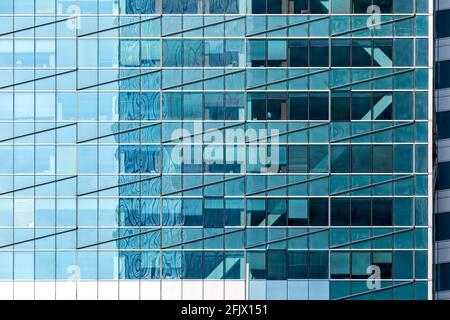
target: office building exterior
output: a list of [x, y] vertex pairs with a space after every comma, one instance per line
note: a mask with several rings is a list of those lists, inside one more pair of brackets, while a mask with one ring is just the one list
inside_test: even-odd
[[449, 79], [450, 69], [450, 2], [446, 1], [438, 1], [436, 4], [436, 28], [435, 35], [436, 41], [435, 58], [436, 62], [435, 73], [435, 86], [436, 90], [435, 97], [437, 133], [437, 162], [436, 166], [437, 178], [435, 202], [435, 261], [436, 265], [435, 274], [435, 299], [449, 299], [450, 283], [450, 248], [449, 244], [450, 236], [450, 209], [448, 189], [450, 189], [448, 182], [449, 178], [449, 164], [450, 159], [448, 155], [449, 149], [448, 141], [449, 137], [448, 131], [450, 117], [449, 106], [449, 93], [450, 83]]
[[[448, 228], [445, 200], [445, 151], [439, 153], [439, 165], [434, 162], [434, 86], [437, 82], [438, 128], [446, 126], [445, 89], [448, 83], [445, 42], [449, 28], [435, 28], [434, 7], [444, 10], [436, 18], [438, 25], [448, 19], [446, 0], [436, 4], [429, 0], [43, 0], [1, 0], [0, 11], [0, 297], [6, 299], [210, 299], [370, 300], [433, 299], [448, 289], [448, 281], [437, 279], [449, 270], [445, 254], [445, 241]], [[440, 151], [445, 148], [445, 130], [438, 130]], [[434, 70], [435, 55], [444, 60]], [[435, 193], [435, 166], [439, 171]], [[434, 36], [438, 45], [434, 56]]]

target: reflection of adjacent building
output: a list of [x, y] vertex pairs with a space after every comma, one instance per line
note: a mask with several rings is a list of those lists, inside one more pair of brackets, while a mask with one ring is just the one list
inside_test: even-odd
[[[121, 251], [126, 278], [154, 278], [159, 266], [162, 280], [181, 279], [189, 286], [193, 280], [247, 280], [248, 298], [253, 299], [357, 299], [424, 299], [429, 297], [428, 268], [429, 253], [428, 232], [428, 167], [429, 71], [428, 6], [392, 1], [375, 1], [382, 12], [380, 29], [367, 30], [367, 3], [360, 1], [311, 1], [283, 0], [249, 1], [188, 0], [184, 1], [125, 1], [126, 14], [163, 14], [157, 28], [140, 28], [149, 36], [139, 40], [122, 38], [120, 42], [121, 68], [163, 69], [151, 75], [153, 81], [122, 87], [119, 99], [121, 121], [141, 121], [139, 125], [162, 119], [156, 145], [145, 145], [145, 134], [131, 139], [134, 143], [121, 143], [119, 150], [122, 173], [146, 177], [152, 170], [163, 175], [153, 180], [160, 190], [136, 190], [138, 198], [121, 197], [119, 211], [123, 226], [146, 228], [162, 226], [147, 242], [147, 236], [139, 237], [141, 251]], [[250, 161], [249, 154], [253, 147], [231, 150], [245, 155], [246, 163], [208, 164], [175, 164], [166, 158], [171, 153], [170, 133], [176, 129], [192, 129], [193, 122], [201, 122], [206, 130], [234, 124], [241, 129], [278, 129], [281, 133], [277, 171], [268, 171], [264, 164]], [[380, 268], [383, 289], [374, 291], [366, 287], [367, 269], [374, 264]], [[161, 213], [160, 218], [153, 210], [150, 221], [144, 206], [148, 201]], [[156, 170], [156, 158], [160, 158], [161, 168]], [[217, 146], [228, 157], [228, 148]], [[198, 13], [228, 15], [202, 16]]]
[[[119, 185], [133, 180], [138, 181], [129, 188], [125, 188], [119, 194], [118, 206], [116, 211], [118, 220], [116, 224], [120, 227], [115, 234], [115, 238], [125, 238], [120, 241], [116, 241], [116, 245], [119, 252], [119, 279], [159, 279], [159, 260], [160, 254], [159, 250], [160, 232], [154, 232], [139, 236], [131, 236], [146, 230], [140, 227], [158, 228], [160, 224], [160, 203], [159, 194], [160, 180], [156, 175], [160, 172], [161, 158], [159, 145], [145, 145], [154, 141], [154, 130], [137, 130], [142, 126], [149, 125], [149, 123], [138, 121], [158, 120], [160, 110], [158, 93], [133, 92], [120, 92], [118, 100], [119, 122], [113, 123], [112, 128], [113, 132], [128, 132], [120, 135], [115, 135], [115, 141], [118, 145], [116, 155], [116, 160], [119, 164]], [[136, 55], [139, 51], [127, 50], [127, 56]], [[127, 121], [133, 121], [131, 128], [127, 128]], [[145, 251], [141, 249], [151, 249]]]

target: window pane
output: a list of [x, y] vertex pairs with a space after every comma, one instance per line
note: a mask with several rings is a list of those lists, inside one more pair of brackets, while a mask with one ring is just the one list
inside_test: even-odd
[[439, 38], [443, 38], [450, 37], [450, 28], [448, 28], [448, 21], [450, 21], [450, 9], [448, 10], [437, 11], [436, 18], [436, 27], [437, 37]]
[[251, 120], [266, 120], [266, 98], [265, 94], [261, 93], [252, 93], [248, 95], [247, 109], [248, 115], [247, 119]]
[[[267, 13], [272, 14], [278, 14], [282, 13], [282, 0], [267, 0]], [[260, 2], [264, 2], [264, 0], [259, 0]]]
[[374, 67], [390, 67], [394, 64], [392, 63], [393, 59], [393, 41], [390, 39], [376, 39], [378, 40], [374, 40], [373, 57]]
[[324, 173], [328, 172], [328, 147], [326, 146], [310, 146], [310, 165], [309, 163], [310, 169], [309, 167], [310, 172], [317, 173]]
[[374, 199], [373, 202], [373, 225], [376, 226], [388, 226], [392, 225], [393, 221], [393, 204], [392, 199]]
[[289, 218], [288, 222], [290, 226], [304, 226], [308, 225], [308, 201], [305, 199], [290, 199], [289, 202]]
[[352, 199], [351, 204], [351, 222], [353, 226], [367, 226], [371, 225], [371, 203], [370, 199]]
[[372, 0], [352, 0], [352, 11], [353, 13], [357, 13], [366, 14], [367, 12], [367, 8], [372, 5]]
[[351, 110], [352, 116], [352, 120], [370, 120], [371, 118], [371, 104], [372, 106], [371, 98], [371, 94], [369, 93], [352, 93]]
[[353, 40], [352, 43], [352, 66], [355, 67], [368, 67], [372, 66], [372, 41], [370, 40]]
[[249, 270], [251, 279], [266, 279], [266, 263], [265, 252], [248, 252], [247, 255], [247, 261], [249, 265]]
[[283, 280], [287, 278], [286, 257], [286, 251], [272, 250], [267, 251], [268, 270], [267, 279], [270, 280]]
[[277, 94], [278, 93], [271, 93], [273, 94], [268, 94], [267, 101], [267, 120], [286, 120], [287, 118], [287, 98], [285, 94], [281, 93]]
[[329, 49], [328, 40], [311, 40], [310, 45], [310, 66], [313, 67], [328, 67], [329, 65]]
[[350, 200], [348, 199], [332, 199], [331, 202], [331, 209], [330, 213], [331, 225], [334, 226], [349, 226], [350, 224]]
[[277, 67], [286, 66], [286, 59], [287, 61], [286, 53], [287, 55], [286, 46], [286, 41], [284, 40], [268, 40], [267, 44], [268, 52], [268, 58], [267, 56], [268, 62], [268, 67]]
[[329, 11], [330, 1], [328, 0], [322, 1], [324, 0], [310, 0], [310, 13], [315, 14], [327, 14]]
[[443, 61], [437, 62], [436, 69], [436, 85], [437, 89], [439, 89], [450, 88], [450, 60], [446, 61]]
[[438, 190], [449, 189], [450, 189], [450, 178], [449, 180], [450, 174], [450, 162], [441, 162], [439, 163], [438, 164], [438, 182], [437, 186]]
[[388, 173], [393, 171], [393, 159], [392, 161], [393, 153], [392, 146], [382, 146], [376, 145], [374, 146], [373, 147], [373, 172], [378, 173]]
[[249, 40], [248, 43], [247, 62], [247, 66], [254, 67], [258, 67], [265, 66], [266, 62], [266, 41], [264, 40]]
[[331, 102], [332, 112], [332, 121], [349, 121], [350, 119], [350, 95], [347, 93], [334, 93], [332, 96]]
[[311, 226], [327, 226], [328, 224], [328, 199], [326, 198], [314, 198], [309, 200], [309, 221]]
[[288, 279], [308, 279], [308, 251], [288, 251]]
[[307, 93], [290, 93], [289, 96], [289, 115], [290, 113], [289, 119], [292, 120], [308, 120], [308, 97]]
[[306, 40], [289, 40], [288, 44], [289, 48], [289, 66], [294, 67], [308, 67], [309, 56], [308, 45], [308, 41]]
[[349, 278], [350, 276], [350, 253], [346, 252], [333, 252], [331, 255], [331, 277], [334, 279], [342, 279]]
[[332, 151], [331, 166], [331, 171], [334, 173], [346, 173], [350, 172], [350, 147], [348, 146], [332, 146], [331, 153]]
[[436, 215], [436, 240], [439, 241], [446, 240], [450, 239], [450, 213], [441, 213]]
[[312, 279], [327, 279], [329, 274], [328, 269], [329, 268], [328, 263], [328, 251], [310, 251], [309, 254], [309, 278]]
[[305, 146], [289, 146], [289, 159], [289, 172], [307, 172], [308, 168], [308, 158], [307, 147]]
[[287, 222], [287, 212], [286, 201], [285, 201], [278, 199], [268, 199], [267, 202], [267, 225], [270, 226], [286, 226]]
[[180, 40], [164, 40], [163, 43], [163, 66], [170, 67], [181, 67], [182, 65], [182, 41]]
[[370, 173], [372, 172], [371, 167], [372, 160], [371, 162], [372, 148], [369, 146], [352, 146], [352, 157], [351, 161], [352, 167], [352, 172], [355, 173]]
[[375, 252], [373, 253], [372, 254], [372, 264], [377, 266], [380, 267], [381, 271], [381, 279], [391, 279], [392, 277], [392, 263], [393, 259], [392, 256], [392, 252]]
[[186, 67], [199, 67], [203, 66], [203, 60], [202, 62], [203, 54], [203, 42], [200, 40], [184, 40], [183, 53], [183, 57], [184, 61], [183, 66]]
[[350, 40], [344, 40], [338, 39], [340, 40], [333, 40], [332, 43], [332, 66], [339, 67], [343, 67], [350, 66], [350, 56], [351, 58], [350, 49]]
[[329, 118], [329, 98], [327, 93], [311, 93], [310, 96], [310, 109], [309, 114], [310, 120], [328, 120]]
[[438, 286], [437, 290], [440, 291], [445, 291], [450, 290], [450, 263], [446, 263], [442, 264], [438, 264], [437, 267], [437, 272]]

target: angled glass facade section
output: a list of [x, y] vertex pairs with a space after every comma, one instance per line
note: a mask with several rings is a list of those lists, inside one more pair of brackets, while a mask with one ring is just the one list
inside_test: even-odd
[[[431, 299], [432, 193], [432, 123], [433, 53], [432, 45], [433, 5], [427, 0], [182, 0], [0, 1], [0, 280], [4, 285], [26, 283], [39, 288], [41, 281], [56, 282], [54, 297], [62, 295], [57, 283], [66, 283], [64, 294], [90, 298], [178, 299], [182, 298], [285, 299]], [[16, 289], [14, 297], [38, 298], [40, 292]]]

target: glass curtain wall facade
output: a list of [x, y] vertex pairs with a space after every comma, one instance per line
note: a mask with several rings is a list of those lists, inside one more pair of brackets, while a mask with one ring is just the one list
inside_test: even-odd
[[432, 44], [433, 4], [427, 0], [104, 0], [95, 1], [33, 0], [0, 1], [0, 276], [1, 296], [7, 298], [162, 299], [431, 299], [432, 191], [431, 156], [432, 140]]
[[440, 299], [450, 299], [450, 207], [449, 203], [450, 175], [449, 169], [450, 165], [449, 142], [450, 135], [449, 131], [450, 117], [450, 20], [450, 3], [445, 1], [436, 1], [436, 23], [435, 36], [436, 40], [435, 69], [435, 86], [436, 90], [435, 99], [437, 134], [437, 147], [438, 151], [437, 164], [437, 174], [435, 212], [435, 226], [434, 230], [435, 244], [435, 288], [436, 294], [435, 298]]

